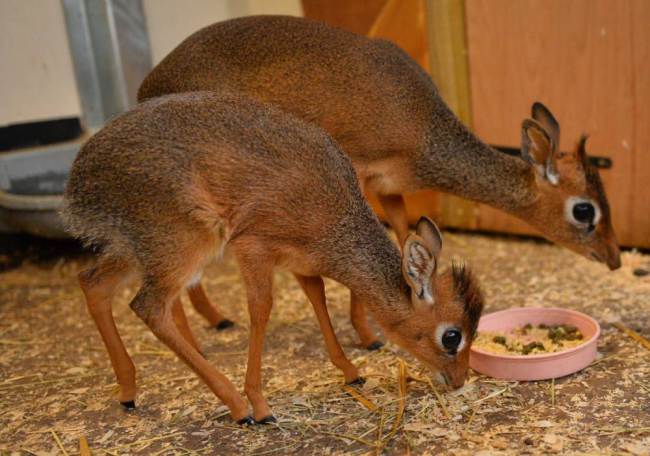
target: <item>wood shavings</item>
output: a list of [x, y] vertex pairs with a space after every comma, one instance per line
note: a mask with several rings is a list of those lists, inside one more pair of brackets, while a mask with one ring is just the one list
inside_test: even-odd
[[[254, 426], [245, 430], [230, 421], [229, 412], [210, 392], [133, 314], [127, 305], [135, 292], [134, 284], [118, 294], [113, 308], [117, 325], [136, 366], [138, 382], [137, 408], [132, 413], [123, 411], [115, 398], [117, 387], [103, 344], [87, 312], [76, 278], [77, 271], [90, 263], [90, 257], [77, 257], [45, 267], [25, 262], [20, 268], [0, 274], [0, 432], [0, 452], [27, 454], [82, 454], [82, 438], [94, 454], [238, 454], [263, 455], [306, 454], [452, 454], [463, 455], [544, 454], [646, 454], [650, 439], [650, 364], [642, 345], [609, 323], [625, 322], [626, 327], [647, 339], [650, 335], [650, 276], [634, 277], [632, 269], [649, 265], [650, 257], [634, 252], [624, 252], [622, 269], [610, 273], [605, 267], [545, 243], [496, 237], [445, 233], [448, 249], [440, 264], [447, 264], [451, 255], [467, 258], [483, 285], [488, 312], [522, 304], [566, 307], [589, 313], [603, 324], [598, 359], [580, 373], [552, 381], [518, 383], [493, 379], [470, 372], [470, 379], [463, 389], [450, 393], [432, 381], [433, 375], [409, 355], [390, 343], [380, 352], [368, 352], [359, 346], [349, 319], [349, 291], [334, 282], [326, 281], [327, 306], [343, 349], [367, 380], [356, 397], [344, 387], [341, 373], [330, 364], [310, 305], [290, 273], [278, 272], [275, 284], [275, 301], [267, 333], [263, 358], [264, 391], [278, 420], [277, 426]], [[207, 267], [203, 281], [209, 296], [237, 326], [221, 332], [214, 331], [186, 304], [189, 322], [207, 358], [241, 389], [245, 375], [248, 340], [246, 298], [237, 267], [228, 253], [222, 263]]]
[[650, 351], [650, 341], [636, 332], [628, 328], [620, 322], [616, 322], [612, 325], [620, 330], [625, 333], [636, 341], [641, 345]]
[[81, 436], [79, 439], [79, 450], [80, 456], [92, 456], [92, 454], [87, 440], [85, 436]]
[[377, 409], [377, 406], [371, 401], [366, 398], [361, 394], [354, 388], [348, 385], [344, 385], [344, 390], [349, 394], [356, 400], [370, 411], [373, 411]]
[[56, 443], [60, 451], [61, 451], [64, 456], [69, 456], [68, 452], [65, 449], [58, 435], [55, 430], [51, 429], [50, 432]]

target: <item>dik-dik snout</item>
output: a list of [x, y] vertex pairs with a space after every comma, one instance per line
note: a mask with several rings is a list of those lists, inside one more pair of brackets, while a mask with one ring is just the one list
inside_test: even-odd
[[589, 161], [585, 150], [586, 136], [582, 137], [574, 150], [568, 153], [560, 152], [558, 147], [560, 131], [559, 125], [548, 109], [540, 103], [535, 103], [532, 108], [533, 119], [525, 119], [522, 125], [522, 157], [532, 164], [534, 170], [533, 199], [534, 203], [527, 209], [529, 223], [538, 228], [551, 240], [572, 250], [590, 259], [604, 263], [612, 270], [619, 268], [621, 264], [619, 247], [612, 225], [608, 201], [597, 169]]
[[463, 264], [452, 264], [451, 268], [442, 274], [436, 273], [442, 242], [442, 238], [435, 224], [423, 216], [417, 224], [416, 233], [409, 236], [405, 242], [402, 263], [403, 275], [408, 285], [411, 312], [406, 318], [387, 330], [387, 335], [416, 357], [435, 373], [438, 381], [454, 388], [460, 388], [466, 380], [469, 364], [469, 349], [474, 338], [483, 307], [484, 299], [476, 279], [469, 269]]

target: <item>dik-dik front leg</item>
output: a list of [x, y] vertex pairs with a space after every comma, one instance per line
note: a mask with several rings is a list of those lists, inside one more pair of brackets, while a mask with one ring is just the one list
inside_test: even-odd
[[[385, 195], [375, 194], [378, 200], [384, 210], [388, 223], [395, 230], [398, 239], [398, 243], [401, 248], [409, 234], [408, 222], [405, 204], [402, 195]], [[369, 350], [376, 350], [382, 347], [383, 343], [376, 338], [368, 323], [365, 306], [355, 294], [351, 292], [350, 315], [352, 324], [360, 338], [361, 344]]]
[[294, 274], [313, 307], [317, 317], [321, 331], [325, 340], [330, 359], [334, 365], [341, 369], [344, 375], [345, 383], [352, 384], [363, 383], [363, 379], [359, 377], [358, 370], [347, 358], [340, 345], [333, 329], [326, 305], [326, 298], [324, 290], [324, 284], [321, 277], [311, 277]]
[[376, 195], [385, 213], [389, 225], [395, 230], [400, 248], [403, 246], [409, 233], [407, 214], [404, 199], [402, 195]]

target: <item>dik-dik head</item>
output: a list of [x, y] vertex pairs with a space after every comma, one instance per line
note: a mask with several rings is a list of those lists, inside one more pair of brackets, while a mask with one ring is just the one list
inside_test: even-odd
[[542, 103], [535, 103], [532, 108], [532, 119], [525, 119], [522, 125], [522, 157], [534, 167], [535, 202], [528, 212], [530, 224], [540, 226], [549, 239], [586, 257], [607, 264], [611, 271], [620, 267], [620, 252], [611, 221], [608, 201], [598, 171], [589, 161], [585, 151], [586, 136], [582, 137], [574, 151], [566, 153], [559, 151], [560, 126], [551, 113]]
[[483, 296], [475, 278], [466, 266], [454, 264], [449, 270], [441, 274], [436, 274], [442, 243], [442, 237], [436, 225], [426, 217], [422, 217], [418, 223], [415, 234], [409, 235], [404, 245], [402, 261], [402, 274], [410, 290], [408, 313], [401, 321], [390, 328], [386, 328], [388, 336], [416, 357], [433, 371], [438, 373], [438, 380], [454, 388], [462, 387], [466, 378], [469, 364], [469, 348], [474, 338], [483, 307]]

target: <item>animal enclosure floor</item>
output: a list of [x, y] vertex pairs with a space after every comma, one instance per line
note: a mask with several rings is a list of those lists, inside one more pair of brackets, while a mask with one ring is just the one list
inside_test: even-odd
[[[276, 275], [275, 303], [267, 333], [263, 364], [264, 390], [279, 424], [241, 428], [233, 423], [222, 405], [186, 366], [153, 336], [127, 306], [135, 287], [123, 290], [114, 306], [117, 324], [136, 365], [138, 382], [137, 410], [125, 412], [117, 401], [115, 379], [101, 340], [88, 315], [75, 273], [92, 259], [78, 256], [38, 265], [28, 263], [0, 275], [0, 454], [80, 454], [80, 439], [87, 441], [93, 454], [455, 454], [650, 454], [650, 351], [611, 324], [616, 320], [650, 339], [650, 276], [634, 276], [634, 268], [650, 269], [650, 257], [628, 252], [623, 255], [623, 268], [614, 272], [559, 248], [541, 242], [445, 232], [445, 267], [451, 255], [466, 258], [481, 279], [486, 296], [488, 312], [513, 306], [559, 306], [583, 311], [595, 317], [602, 325], [598, 359], [582, 372], [553, 381], [504, 382], [473, 374], [466, 386], [452, 393], [432, 389], [427, 372], [401, 350], [390, 344], [379, 352], [368, 352], [358, 346], [348, 316], [348, 291], [332, 281], [326, 284], [330, 312], [341, 343], [349, 358], [359, 366], [368, 383], [351, 393], [343, 388], [343, 377], [328, 361], [315, 317], [291, 275], [281, 272]], [[211, 299], [238, 325], [220, 333], [209, 327], [185, 302], [191, 325], [208, 359], [241, 388], [245, 369], [248, 332], [245, 295], [233, 258], [227, 254], [223, 262], [207, 267], [203, 282]]]

